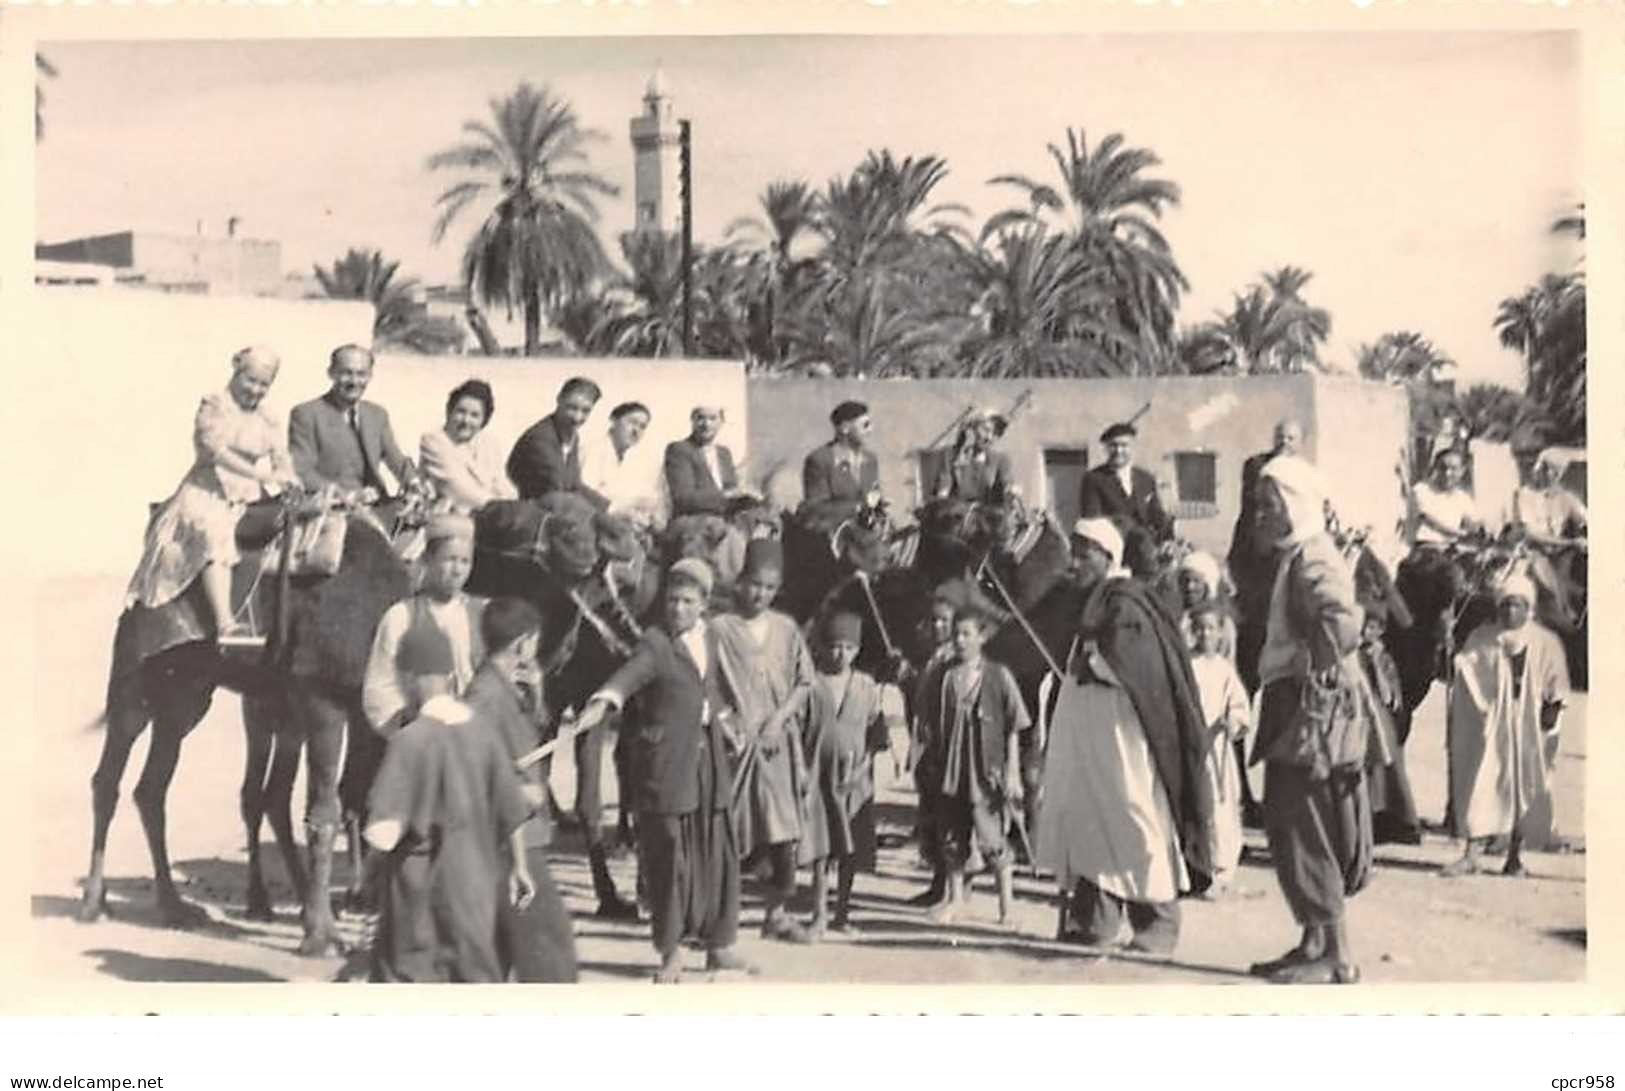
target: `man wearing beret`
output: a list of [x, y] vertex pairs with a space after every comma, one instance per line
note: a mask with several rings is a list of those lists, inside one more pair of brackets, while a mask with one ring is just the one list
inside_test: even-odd
[[1137, 530], [1157, 543], [1173, 538], [1174, 523], [1160, 503], [1156, 479], [1150, 473], [1134, 465], [1134, 442], [1138, 433], [1130, 423], [1115, 423], [1105, 430], [1100, 438], [1106, 452], [1107, 461], [1083, 474], [1079, 499], [1079, 514], [1083, 519], [1106, 518], [1111, 520], [1126, 540]]
[[647, 629], [635, 653], [588, 701], [578, 720], [578, 730], [597, 729], [611, 710], [623, 710], [633, 758], [632, 804], [636, 812], [640, 867], [651, 912], [652, 940], [661, 960], [656, 983], [676, 983], [682, 979], [681, 946], [686, 936], [700, 939], [707, 949], [706, 970], [752, 970], [735, 951], [740, 903], [740, 863], [732, 816], [732, 764], [729, 751], [739, 746], [740, 727], [755, 721], [766, 698], [760, 691], [758, 654], [708, 623], [703, 615], [715, 581], [708, 563], [695, 557], [672, 564], [666, 578], [663, 624]]
[[830, 442], [815, 449], [806, 456], [802, 467], [803, 499], [802, 514], [820, 522], [849, 518], [879, 497], [878, 458], [866, 447], [865, 440], [872, 427], [868, 406], [856, 401], [843, 401], [829, 416], [835, 432]]

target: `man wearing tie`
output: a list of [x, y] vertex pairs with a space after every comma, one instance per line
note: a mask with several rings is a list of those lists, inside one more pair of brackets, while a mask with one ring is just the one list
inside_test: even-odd
[[836, 434], [830, 442], [815, 449], [806, 456], [802, 470], [803, 492], [802, 515], [818, 521], [848, 519], [878, 496], [879, 480], [877, 455], [867, 449], [864, 441], [872, 426], [868, 406], [856, 401], [845, 401], [835, 408], [830, 418]]
[[592, 380], [577, 376], [566, 381], [559, 391], [554, 412], [538, 421], [523, 433], [515, 444], [506, 465], [507, 472], [522, 499], [538, 499], [552, 492], [573, 492], [589, 500], [602, 512], [610, 506], [606, 498], [582, 482], [581, 430], [601, 396], [601, 390]]
[[374, 359], [370, 349], [347, 343], [332, 352], [328, 373], [332, 384], [330, 390], [319, 398], [295, 406], [289, 416], [289, 449], [295, 472], [306, 488], [319, 489], [330, 484], [353, 495], [370, 489], [376, 498], [394, 495], [416, 477], [416, 470], [397, 446], [386, 409], [362, 398], [372, 378]]
[[1109, 518], [1126, 540], [1136, 530], [1153, 542], [1163, 542], [1172, 538], [1175, 524], [1161, 505], [1156, 480], [1151, 474], [1133, 464], [1135, 428], [1129, 423], [1116, 423], [1106, 429], [1099, 438], [1106, 449], [1107, 461], [1084, 474], [1080, 488], [1079, 512], [1081, 518]]
[[730, 449], [715, 442], [724, 421], [724, 411], [718, 406], [696, 406], [691, 414], [692, 430], [688, 438], [668, 444], [664, 458], [664, 474], [671, 504], [673, 518], [696, 514], [726, 515], [729, 498], [737, 493], [738, 479]]

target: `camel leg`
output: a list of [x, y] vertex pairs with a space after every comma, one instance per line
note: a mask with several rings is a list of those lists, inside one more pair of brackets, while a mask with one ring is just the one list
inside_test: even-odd
[[81, 921], [88, 923], [98, 920], [106, 909], [105, 876], [105, 851], [108, 834], [117, 807], [120, 783], [134, 745], [148, 724], [150, 715], [137, 695], [131, 694], [132, 699], [110, 702], [104, 733], [102, 754], [91, 781], [93, 810], [93, 835], [90, 862], [78, 915]]
[[209, 703], [209, 692], [204, 689], [201, 701], [185, 708], [173, 700], [155, 717], [148, 757], [141, 777], [132, 795], [143, 823], [153, 864], [157, 903], [167, 925], [174, 928], [191, 928], [206, 924], [210, 918], [202, 908], [182, 898], [174, 886], [167, 846], [166, 804], [168, 791], [176, 770], [184, 737], [201, 718]]
[[260, 831], [265, 809], [267, 774], [275, 741], [272, 727], [259, 700], [246, 697], [242, 700], [246, 747], [245, 767], [240, 792], [240, 809], [246, 836], [248, 877], [246, 895], [246, 915], [252, 919], [270, 922], [274, 916], [262, 871]]
[[303, 908], [304, 937], [299, 953], [308, 957], [326, 957], [343, 952], [331, 903], [332, 856], [340, 814], [339, 781], [346, 723], [346, 710], [333, 701], [303, 687], [296, 687], [292, 696], [293, 713], [303, 727], [306, 740], [307, 780], [306, 835], [309, 881]]
[[266, 816], [272, 828], [291, 885], [300, 904], [304, 904], [309, 886], [303, 859], [294, 836], [291, 814], [292, 796], [303, 746], [298, 736], [287, 731], [275, 734], [271, 768], [265, 790]]

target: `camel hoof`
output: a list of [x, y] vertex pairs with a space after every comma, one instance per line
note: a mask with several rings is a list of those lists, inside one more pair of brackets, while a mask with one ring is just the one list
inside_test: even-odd
[[346, 947], [337, 935], [331, 933], [306, 935], [299, 946], [300, 957], [317, 958], [344, 957], [347, 953]]
[[176, 895], [159, 899], [159, 910], [166, 927], [179, 930], [190, 930], [203, 927], [211, 923], [210, 915], [200, 906]]
[[77, 913], [77, 921], [88, 924], [99, 922], [105, 914], [110, 916], [105, 893], [92, 894], [87, 892], [82, 898]]

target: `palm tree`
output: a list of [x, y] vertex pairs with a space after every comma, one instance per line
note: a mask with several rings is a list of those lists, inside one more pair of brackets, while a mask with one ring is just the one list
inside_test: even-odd
[[44, 130], [43, 110], [45, 97], [42, 80], [56, 78], [59, 72], [52, 63], [41, 54], [36, 53], [36, 94], [35, 127], [36, 142], [43, 140]]
[[1051, 143], [1047, 148], [1062, 179], [1058, 188], [1021, 174], [1001, 175], [990, 180], [990, 184], [1015, 186], [1026, 195], [1027, 205], [1001, 213], [988, 226], [994, 232], [1011, 223], [1059, 219], [1092, 264], [1107, 270], [1114, 280], [1118, 317], [1125, 327], [1160, 352], [1171, 352], [1175, 342], [1174, 318], [1182, 294], [1190, 287], [1158, 224], [1164, 211], [1179, 205], [1180, 189], [1173, 181], [1144, 175], [1162, 162], [1150, 149], [1128, 147], [1123, 133], [1111, 133], [1090, 151], [1084, 130], [1067, 129], [1067, 148]]
[[624, 234], [619, 243], [629, 272], [613, 279], [613, 295], [621, 298], [621, 303], [599, 328], [602, 339], [616, 354], [663, 357], [682, 353], [682, 287], [681, 238], [673, 233], [642, 231]]
[[[759, 200], [764, 219], [742, 218], [729, 225], [728, 236], [738, 244], [742, 244], [767, 265], [760, 297], [761, 313], [753, 342], [770, 366], [780, 362], [789, 349], [780, 332], [779, 313], [787, 296], [793, 291], [799, 275], [811, 267], [811, 261], [792, 257], [797, 241], [812, 234], [817, 205], [817, 196], [805, 181], [778, 181], [770, 184]], [[746, 286], [749, 300], [758, 296]]]
[[1586, 286], [1582, 273], [1548, 274], [1520, 295], [1501, 300], [1493, 322], [1503, 345], [1521, 354], [1524, 363], [1526, 395], [1548, 415], [1559, 438], [1570, 442], [1584, 438], [1586, 413]]
[[1375, 343], [1361, 344], [1356, 353], [1358, 371], [1362, 377], [1394, 383], [1427, 383], [1454, 368], [1454, 362], [1423, 335], [1414, 331], [1396, 331], [1382, 334]]
[[365, 300], [373, 304], [375, 311], [373, 334], [375, 341], [386, 341], [405, 335], [418, 315], [411, 293], [416, 281], [408, 278], [396, 279], [400, 262], [386, 260], [379, 250], [351, 249], [329, 267], [314, 266], [313, 271], [326, 296], [335, 299]]
[[1523, 395], [1509, 388], [1491, 383], [1478, 383], [1459, 393], [1455, 400], [1456, 412], [1472, 437], [1500, 443], [1508, 442], [1516, 435], [1543, 437], [1549, 430], [1549, 425], [1540, 409]]
[[828, 297], [789, 318], [795, 350], [794, 361], [799, 366], [826, 365], [833, 376], [878, 378], [932, 375], [944, 364], [951, 349], [940, 325], [897, 304], [889, 296], [882, 276], [864, 275], [845, 281]]
[[965, 340], [964, 353], [970, 376], [1003, 378], [1023, 376], [1052, 377], [1116, 374], [1120, 371], [1112, 355], [1102, 348], [1129, 349], [1115, 324], [1098, 320], [1101, 304], [1109, 298], [1101, 271], [1092, 269], [1065, 237], [1050, 234], [1042, 223], [1030, 223], [1020, 228], [1006, 228], [997, 238], [968, 256], [968, 276], [977, 296], [971, 311], [980, 329]]
[[[1331, 320], [1329, 312], [1306, 303], [1301, 292], [1313, 275], [1299, 267], [1285, 266], [1263, 275], [1262, 282], [1250, 285], [1246, 291], [1235, 296], [1231, 309], [1218, 315], [1216, 321], [1197, 328], [1210, 369], [1235, 363], [1248, 373], [1299, 372], [1322, 367], [1317, 348], [1330, 336]], [[1219, 351], [1216, 343], [1221, 339], [1230, 345], [1229, 360], [1219, 363], [1226, 354]]]
[[435, 202], [440, 210], [432, 235], [438, 243], [462, 212], [479, 201], [491, 205], [466, 248], [463, 265], [466, 283], [486, 304], [524, 307], [526, 355], [535, 353], [540, 344], [541, 309], [582, 292], [607, 264], [593, 225], [599, 220], [595, 197], [617, 195], [619, 188], [591, 171], [585, 146], [604, 137], [599, 132], [582, 128], [571, 105], [548, 90], [523, 82], [511, 96], [490, 101], [491, 122], [469, 121], [463, 124], [464, 142], [429, 157], [428, 170], [457, 169], [471, 174], [448, 188]]
[[1581, 201], [1570, 212], [1566, 213], [1554, 222], [1551, 229], [1554, 234], [1572, 234], [1581, 241], [1586, 239], [1585, 202]]

